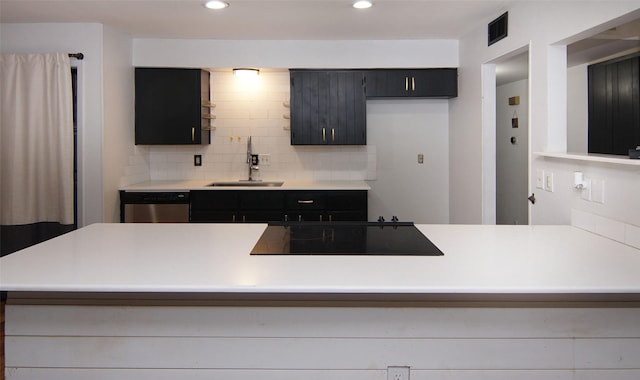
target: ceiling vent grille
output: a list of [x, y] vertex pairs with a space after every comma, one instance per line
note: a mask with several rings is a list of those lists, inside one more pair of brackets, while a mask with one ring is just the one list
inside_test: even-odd
[[489, 46], [506, 37], [508, 33], [508, 12], [506, 12], [488, 24], [488, 46]]

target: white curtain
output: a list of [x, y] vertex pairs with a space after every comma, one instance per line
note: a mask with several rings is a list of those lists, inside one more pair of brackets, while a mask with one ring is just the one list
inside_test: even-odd
[[20, 225], [41, 222], [57, 222], [63, 224], [73, 224], [74, 218], [73, 201], [73, 162], [74, 158], [72, 86], [70, 62], [67, 54], [42, 54], [0, 55], [0, 225]]

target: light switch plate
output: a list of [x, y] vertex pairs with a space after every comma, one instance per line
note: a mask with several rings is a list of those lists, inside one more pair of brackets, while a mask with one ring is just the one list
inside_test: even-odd
[[554, 174], [550, 172], [546, 172], [544, 178], [544, 189], [549, 192], [553, 192], [554, 190]]
[[584, 187], [581, 191], [581, 198], [587, 201], [591, 201], [592, 199], [592, 184], [590, 179], [584, 179]]
[[601, 179], [594, 179], [590, 182], [592, 182], [592, 201], [595, 202], [599, 203], [604, 204], [605, 190], [605, 181]]
[[259, 154], [259, 159], [261, 167], [262, 166], [269, 166], [270, 164], [270, 154]]
[[544, 170], [542, 170], [538, 169], [537, 171], [536, 169], [536, 188], [540, 189], [544, 189]]

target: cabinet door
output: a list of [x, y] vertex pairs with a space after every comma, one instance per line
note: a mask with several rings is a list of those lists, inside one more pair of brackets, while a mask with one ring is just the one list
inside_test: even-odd
[[457, 69], [453, 68], [444, 68], [440, 69], [434, 69], [416, 70], [410, 72], [410, 90], [409, 92], [411, 97], [436, 98], [451, 98], [457, 96]]
[[291, 145], [366, 145], [366, 100], [364, 90], [364, 74], [359, 71], [350, 71], [332, 70], [326, 71], [304, 70], [291, 70]]
[[588, 69], [589, 80], [588, 125], [588, 153], [628, 155], [628, 150], [640, 145], [640, 57], [636, 56], [590, 65]]
[[197, 69], [154, 68], [135, 68], [135, 144], [147, 144], [151, 145], [168, 144], [199, 144], [203, 142], [208, 143], [208, 131], [203, 141], [202, 120], [202, 98], [204, 91], [203, 86], [207, 86], [206, 91], [208, 95], [208, 72]]
[[616, 101], [616, 111], [612, 113], [612, 124], [614, 127], [613, 133], [612, 150], [614, 154], [624, 155], [628, 155], [629, 149], [633, 149], [640, 145], [640, 79], [639, 64], [640, 58], [636, 57], [618, 62], [616, 66], [616, 81], [615, 86], [617, 90], [613, 100]]
[[247, 222], [258, 222], [281, 221], [284, 219], [283, 206], [283, 191], [275, 190], [246, 190], [240, 192], [239, 198], [240, 210], [239, 215], [240, 221]]
[[368, 215], [367, 210], [368, 206], [367, 191], [361, 191], [352, 190], [348, 191], [327, 191], [326, 196], [326, 209], [327, 219], [331, 221], [367, 221]]
[[379, 98], [401, 97], [405, 97], [409, 95], [409, 88], [410, 84], [409, 79], [409, 72], [405, 70], [387, 69], [381, 69], [379, 70], [372, 70], [367, 72], [366, 83], [366, 96], [372, 98], [381, 97]]
[[238, 220], [239, 198], [239, 191], [225, 190], [203, 190], [201, 191], [195, 190], [190, 192], [190, 222], [234, 222]]
[[[323, 144], [322, 128], [327, 126], [321, 125], [320, 112], [320, 78], [323, 73], [316, 71], [290, 71], [290, 99], [291, 145], [318, 145]], [[326, 105], [323, 103], [323, 112], [325, 112]]]
[[364, 73], [357, 71], [337, 71], [328, 73], [327, 103], [328, 103], [327, 115], [326, 136], [325, 140], [327, 144], [342, 145], [366, 145], [366, 101], [364, 83]]

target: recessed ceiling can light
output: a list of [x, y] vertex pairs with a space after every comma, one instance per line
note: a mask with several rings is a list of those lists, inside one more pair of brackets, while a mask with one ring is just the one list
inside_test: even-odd
[[258, 75], [259, 74], [259, 70], [254, 68], [235, 68], [234, 67], [233, 72], [236, 77], [254, 77]]
[[366, 9], [372, 7], [372, 5], [373, 5], [371, 1], [364, 0], [360, 0], [353, 3], [353, 7], [357, 9]]
[[229, 6], [229, 3], [219, 0], [211, 0], [206, 2], [205, 3], [205, 7], [209, 8], [210, 9], [223, 9]]

